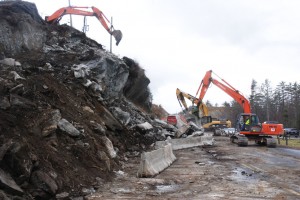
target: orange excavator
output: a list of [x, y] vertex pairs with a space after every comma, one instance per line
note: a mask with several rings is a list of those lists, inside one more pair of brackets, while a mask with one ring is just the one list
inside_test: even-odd
[[237, 130], [237, 134], [230, 137], [231, 142], [236, 142], [240, 146], [247, 146], [249, 140], [255, 141], [256, 145], [257, 144], [265, 145], [269, 147], [276, 147], [277, 142], [273, 136], [278, 136], [283, 134], [283, 124], [279, 124], [275, 122], [268, 122], [260, 123], [257, 115], [251, 112], [250, 102], [242, 94], [223, 79], [221, 79], [223, 82], [218, 81], [212, 77], [213, 70], [207, 71], [197, 91], [196, 96], [200, 92], [198, 100], [202, 101], [211, 83], [212, 83], [218, 87], [230, 96], [242, 106], [244, 113], [239, 114], [236, 125]]
[[[102, 11], [95, 7], [82, 7], [74, 6], [70, 6], [68, 7], [64, 7], [59, 9], [51, 15], [50, 16], [46, 16], [45, 19], [46, 22], [52, 24], [58, 24], [62, 17], [67, 14], [81, 15], [84, 16], [94, 16], [99, 20], [102, 25], [108, 32], [110, 34], [114, 37], [116, 41], [116, 45], [118, 45], [122, 38], [122, 32], [119, 30], [115, 30], [113, 26], [109, 27], [107, 23], [110, 23], [106, 16], [104, 15]], [[88, 9], [90, 8], [92, 9], [92, 13], [91, 11], [81, 10], [82, 9]]]

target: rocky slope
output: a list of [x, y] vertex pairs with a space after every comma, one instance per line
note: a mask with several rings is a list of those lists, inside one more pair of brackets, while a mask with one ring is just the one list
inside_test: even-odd
[[115, 171], [121, 170], [128, 157], [137, 156], [140, 152], [149, 148], [154, 141], [166, 138], [161, 132], [166, 124], [159, 120], [155, 120], [155, 115], [151, 114], [152, 104], [152, 96], [148, 86], [150, 80], [145, 76], [144, 71], [135, 61], [127, 57], [119, 58], [103, 49], [101, 45], [85, 36], [85, 34], [65, 25], [47, 25], [40, 16], [34, 4], [22, 1], [0, 2], [0, 151], [0, 199], [69, 199], [86, 196], [112, 179]]

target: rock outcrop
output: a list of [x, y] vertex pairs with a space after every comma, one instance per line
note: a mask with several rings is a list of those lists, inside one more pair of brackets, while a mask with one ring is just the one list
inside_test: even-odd
[[[166, 139], [161, 135], [162, 125], [155, 122], [153, 116], [146, 111], [150, 111], [152, 96], [148, 86], [150, 81], [136, 62], [127, 57], [121, 58], [102, 49], [102, 45], [86, 37], [85, 34], [66, 25], [47, 25], [40, 16], [34, 4], [22, 1], [0, 2], [0, 151], [0, 198], [5, 199], [46, 199], [80, 197], [94, 191], [94, 187], [99, 187], [99, 181], [103, 184], [112, 178], [115, 170], [119, 170], [130, 152], [141, 152], [151, 145], [156, 139]], [[146, 124], [155, 124], [151, 129], [142, 129], [140, 124]]]

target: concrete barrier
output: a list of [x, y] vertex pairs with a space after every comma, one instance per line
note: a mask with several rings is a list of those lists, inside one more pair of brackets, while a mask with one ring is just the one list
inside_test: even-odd
[[175, 155], [173, 153], [172, 146], [171, 144], [167, 144], [162, 146], [162, 147], [150, 152], [143, 152], [141, 156], [141, 160], [139, 169], [137, 173], [138, 178], [139, 177], [152, 177], [157, 174], [164, 170], [166, 168], [170, 166], [176, 159]]
[[213, 145], [214, 141], [213, 137], [211, 136], [206, 135], [204, 136], [195, 137], [176, 139], [169, 139], [165, 141], [157, 141], [155, 145], [155, 149], [159, 149], [160, 148], [168, 143], [172, 144], [172, 149], [175, 150], [187, 148], [192, 148], [190, 147], [209, 145]]

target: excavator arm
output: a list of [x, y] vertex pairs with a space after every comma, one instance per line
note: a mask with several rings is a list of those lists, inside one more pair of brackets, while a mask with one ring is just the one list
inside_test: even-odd
[[59, 9], [51, 15], [45, 17], [46, 22], [50, 23], [51, 24], [58, 24], [62, 17], [67, 14], [81, 15], [84, 16], [94, 16], [99, 20], [103, 27], [107, 30], [109, 34], [113, 35], [116, 41], [116, 45], [118, 45], [122, 38], [122, 32], [119, 30], [114, 30], [114, 28], [112, 25], [111, 28], [108, 26], [109, 21], [102, 11], [95, 7], [92, 7], [91, 6], [92, 12], [91, 11], [81, 10], [82, 9], [87, 9], [91, 7], [83, 7], [69, 6], [71, 7], [64, 7]]
[[230, 96], [241, 105], [244, 111], [244, 113], [251, 113], [251, 111], [250, 102], [237, 90], [228, 83], [223, 79], [220, 79], [225, 83], [222, 83], [212, 77], [212, 70], [208, 71], [207, 71], [197, 91], [197, 95], [198, 94], [200, 90], [199, 100], [202, 101], [211, 83], [212, 83], [218, 87]]
[[189, 99], [192, 103], [192, 104], [196, 104], [200, 114], [201, 111], [203, 115], [204, 116], [208, 116], [208, 109], [206, 105], [201, 101], [199, 101], [199, 99], [189, 94], [184, 92], [177, 88], [176, 91], [176, 95], [180, 105], [182, 108], [182, 104], [186, 111], [188, 108], [188, 107], [186, 103], [185, 98]]
[[[189, 94], [184, 92], [177, 88], [176, 91], [176, 95], [178, 100], [181, 107], [183, 106], [187, 112], [188, 108], [185, 99], [186, 98], [192, 102], [192, 104], [196, 104], [196, 106], [198, 110], [197, 114], [193, 113], [199, 119], [200, 119], [201, 124], [205, 130], [212, 130], [216, 127], [222, 126], [231, 127], [231, 121], [227, 120], [226, 121], [217, 119], [210, 116], [209, 115], [207, 106], [201, 101], [197, 98]], [[199, 113], [202, 113], [202, 117], [199, 116]]]

